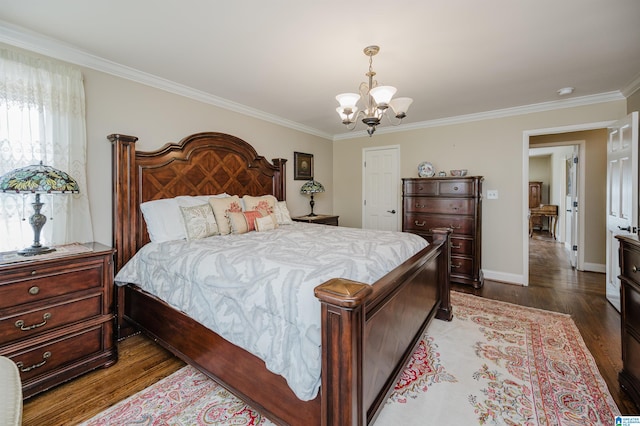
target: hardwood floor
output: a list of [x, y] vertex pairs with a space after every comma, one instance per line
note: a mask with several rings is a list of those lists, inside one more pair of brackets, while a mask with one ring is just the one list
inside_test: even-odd
[[[620, 315], [605, 299], [605, 274], [575, 271], [571, 268], [565, 251], [562, 245], [542, 234], [536, 233], [530, 242], [530, 283], [528, 287], [485, 280], [484, 288], [477, 290], [467, 286], [455, 285], [454, 290], [470, 293], [493, 299], [570, 314], [578, 327], [602, 374], [617, 405], [623, 415], [638, 414], [640, 411], [619, 387], [617, 375], [622, 366], [620, 337]], [[182, 362], [145, 337], [138, 335], [119, 343], [119, 362], [110, 368], [97, 370], [26, 401], [24, 405], [23, 425], [73, 425], [90, 418], [119, 401], [141, 390], [182, 367]]]

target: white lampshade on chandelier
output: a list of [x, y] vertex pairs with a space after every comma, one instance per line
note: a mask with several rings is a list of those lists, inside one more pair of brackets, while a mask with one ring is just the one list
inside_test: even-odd
[[[377, 45], [365, 47], [364, 51], [365, 55], [369, 56], [369, 71], [365, 74], [368, 78], [368, 82], [361, 82], [359, 89], [360, 94], [354, 93], [344, 93], [336, 96], [340, 106], [336, 109], [343, 123], [351, 130], [355, 128], [357, 123], [357, 119], [361, 116], [363, 121], [368, 127], [367, 131], [370, 137], [375, 132], [376, 128], [381, 122], [382, 117], [386, 115], [390, 123], [394, 125], [400, 124], [401, 120], [406, 117], [406, 113], [413, 100], [407, 97], [393, 98], [397, 90], [394, 86], [379, 86], [376, 80], [374, 80], [375, 73], [372, 68], [372, 57], [378, 53], [380, 49]], [[398, 122], [392, 121], [387, 112], [390, 106]], [[357, 104], [362, 97], [364, 104], [364, 109], [359, 109]]]

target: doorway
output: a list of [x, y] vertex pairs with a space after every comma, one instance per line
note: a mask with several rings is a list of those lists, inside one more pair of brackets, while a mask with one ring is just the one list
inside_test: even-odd
[[[599, 191], [600, 182], [604, 182], [606, 177], [606, 162], [599, 160], [606, 158], [607, 128], [612, 122], [600, 122], [581, 125], [527, 131], [523, 132], [523, 199], [522, 203], [523, 225], [523, 284], [528, 286], [529, 278], [529, 200], [528, 196], [529, 176], [529, 149], [579, 145], [579, 154], [577, 188], [578, 219], [576, 225], [572, 227], [575, 233], [577, 248], [576, 269], [582, 271], [605, 272], [605, 234], [599, 228], [604, 229], [604, 218], [606, 199], [603, 188]], [[567, 239], [567, 220], [557, 223]], [[557, 202], [566, 207], [566, 198]], [[589, 194], [586, 194], [587, 180], [589, 184]], [[587, 246], [589, 251], [588, 256], [584, 257]], [[585, 232], [585, 225], [589, 230], [589, 236]], [[590, 170], [586, 171], [589, 163]]]

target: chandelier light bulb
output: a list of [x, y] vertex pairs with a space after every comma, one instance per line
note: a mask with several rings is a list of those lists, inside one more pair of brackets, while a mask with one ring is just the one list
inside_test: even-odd
[[391, 100], [389, 104], [393, 110], [397, 118], [402, 118], [406, 117], [406, 113], [414, 100], [411, 98], [405, 97], [396, 98]]

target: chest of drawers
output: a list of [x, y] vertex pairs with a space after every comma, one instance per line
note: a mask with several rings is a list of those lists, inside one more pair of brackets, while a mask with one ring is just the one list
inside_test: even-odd
[[627, 392], [638, 408], [640, 408], [640, 242], [637, 237], [618, 236], [620, 243], [619, 254], [621, 290], [621, 335], [623, 368], [619, 375], [619, 382], [622, 388]]
[[36, 256], [13, 263], [0, 263], [0, 354], [11, 358], [19, 367], [25, 398], [29, 397], [98, 367], [106, 367], [118, 361], [114, 335], [115, 316], [113, 278], [113, 249], [96, 243], [84, 245], [68, 255], [57, 254], [44, 258]]
[[403, 231], [415, 233], [431, 241], [432, 237], [431, 229], [443, 227], [451, 228], [451, 281], [471, 285], [479, 289], [483, 283], [481, 267], [481, 211], [483, 177], [479, 176], [464, 177], [403, 178]]

